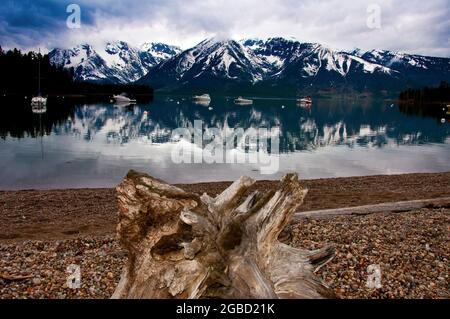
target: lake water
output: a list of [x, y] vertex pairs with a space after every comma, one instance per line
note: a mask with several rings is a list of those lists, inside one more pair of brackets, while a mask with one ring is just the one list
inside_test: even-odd
[[[398, 107], [382, 100], [363, 100], [323, 99], [315, 100], [311, 108], [298, 107], [295, 100], [255, 100], [253, 105], [242, 106], [234, 105], [233, 99], [214, 98], [209, 106], [195, 104], [186, 97], [157, 97], [153, 103], [126, 107], [109, 104], [72, 105], [55, 102], [49, 103], [47, 111], [44, 115], [33, 114], [28, 106], [2, 105], [3, 113], [0, 120], [0, 189], [111, 187], [117, 185], [130, 168], [136, 169], [172, 183], [233, 180], [245, 174], [258, 179], [277, 179], [289, 172], [296, 171], [303, 179], [419, 172], [438, 172], [450, 170], [450, 124], [441, 124], [439, 119], [400, 112]], [[174, 139], [172, 133], [175, 128], [194, 128], [196, 120], [201, 120], [204, 128], [217, 128], [222, 131], [234, 128], [250, 129], [279, 127], [280, 132], [279, 153], [271, 150], [269, 157], [276, 160], [280, 169], [272, 175], [262, 174], [261, 163], [185, 163], [177, 164], [173, 159], [173, 149], [186, 141]], [[230, 151], [248, 155], [255, 152], [251, 143]], [[202, 151], [202, 147], [195, 147], [192, 152]]]

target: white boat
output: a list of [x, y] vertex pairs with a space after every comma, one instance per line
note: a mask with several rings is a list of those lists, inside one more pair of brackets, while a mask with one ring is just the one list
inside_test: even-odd
[[47, 103], [47, 98], [43, 97], [39, 95], [39, 96], [32, 97], [31, 101], [31, 105], [34, 107], [45, 107]]
[[310, 109], [312, 105], [312, 98], [310, 97], [306, 97], [297, 100], [297, 105], [303, 108], [305, 108]]
[[245, 105], [253, 104], [253, 100], [242, 98], [244, 97], [238, 97], [238, 98], [234, 100], [235, 105], [236, 104]]
[[209, 94], [201, 94], [203, 95], [199, 95], [193, 96], [193, 100], [196, 102], [210, 102], [211, 100], [211, 98]]
[[124, 93], [123, 93], [119, 95], [114, 95], [113, 98], [117, 104], [135, 104], [136, 102], [136, 100], [135, 99], [131, 99]]
[[41, 93], [41, 78], [40, 57], [40, 50], [39, 48], [38, 65], [38, 95], [33, 97], [32, 97], [31, 101], [32, 111], [35, 113], [45, 113], [46, 110], [47, 98], [42, 96]]
[[300, 103], [308, 104], [312, 104], [312, 98], [310, 97], [303, 97], [305, 98], [298, 99], [297, 102]]

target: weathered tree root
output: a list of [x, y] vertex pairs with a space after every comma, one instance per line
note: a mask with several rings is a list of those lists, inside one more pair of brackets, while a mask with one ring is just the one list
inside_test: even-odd
[[315, 298], [334, 297], [331, 291], [314, 275], [314, 271], [334, 257], [334, 249], [330, 247], [315, 251], [297, 249], [279, 242], [278, 237], [306, 196], [307, 190], [301, 187], [296, 174], [291, 174], [284, 177], [276, 190], [271, 190], [265, 193], [255, 192], [247, 196], [247, 191], [255, 181], [243, 176], [216, 198], [212, 198], [205, 194], [200, 197], [143, 174], [131, 170], [122, 183], [117, 187], [119, 207], [119, 222], [117, 230], [121, 243], [128, 251], [129, 259], [113, 298]]

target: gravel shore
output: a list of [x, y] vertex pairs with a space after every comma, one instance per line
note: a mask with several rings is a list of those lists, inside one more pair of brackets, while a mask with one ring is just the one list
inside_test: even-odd
[[[127, 255], [115, 238], [114, 229], [117, 222], [114, 190], [81, 189], [72, 190], [0, 192], [0, 215], [2, 219], [0, 226], [0, 299], [19, 298], [110, 298], [119, 280]], [[341, 216], [328, 219], [304, 219], [288, 227], [282, 234], [283, 241], [297, 247], [316, 249], [328, 244], [335, 245], [336, 257], [316, 273], [335, 291], [338, 298], [450, 298], [450, 247], [449, 243], [450, 227], [450, 207], [432, 207], [414, 211], [394, 213], [380, 213], [363, 216]], [[450, 197], [450, 173], [435, 174], [418, 174], [348, 178], [304, 181], [310, 191], [303, 206], [303, 210], [321, 209], [425, 198]], [[180, 185], [186, 190], [214, 195], [227, 187], [229, 182], [204, 184]], [[369, 265], [377, 265], [381, 271], [381, 289], [369, 289], [366, 285]], [[81, 271], [81, 288], [73, 289], [67, 286], [68, 273], [67, 267], [71, 265], [78, 265]], [[256, 188], [267, 189], [274, 186], [275, 182], [257, 182]]]
[[[108, 298], [112, 295], [119, 280], [122, 268], [126, 260], [126, 254], [120, 247], [119, 243], [111, 236], [104, 237], [49, 241], [26, 241], [15, 244], [0, 244], [0, 269], [1, 273], [16, 276], [31, 276], [31, 278], [22, 280], [12, 280], [0, 279], [0, 298], [6, 299], [29, 298], [61, 299], [72, 298]], [[80, 267], [81, 275], [81, 289], [73, 289], [68, 287], [67, 282], [69, 274], [68, 269], [69, 265], [76, 265]]]
[[[318, 275], [333, 289], [339, 298], [449, 298], [450, 272], [450, 247], [448, 243], [450, 220], [450, 208], [439, 208], [392, 214], [377, 214], [365, 216], [338, 217], [326, 220], [305, 219], [289, 227], [290, 238], [284, 241], [296, 247], [311, 249], [319, 248], [326, 244], [333, 244], [336, 248], [337, 253], [334, 259], [318, 271]], [[0, 298], [110, 298], [120, 278], [121, 271], [127, 257], [117, 241], [111, 236], [50, 241], [25, 241], [14, 244], [0, 244], [0, 268], [3, 274], [18, 276], [32, 276], [27, 279], [13, 281], [0, 278]], [[381, 289], [370, 289], [365, 286], [368, 276], [367, 267], [374, 264], [381, 268]], [[81, 274], [81, 289], [72, 289], [67, 286], [67, 267], [72, 264], [80, 266]]]
[[[329, 263], [318, 271], [325, 283], [334, 289], [337, 296], [341, 298], [443, 298], [448, 299], [450, 295], [450, 247], [449, 243], [450, 217], [450, 209], [446, 208], [438, 209], [423, 209], [411, 212], [397, 213], [389, 213], [347, 217], [341, 216], [326, 220], [319, 220], [309, 219], [301, 221], [289, 229], [291, 236], [290, 245], [311, 249], [321, 248], [324, 244], [333, 244], [336, 248], [336, 257]], [[368, 276], [368, 269], [369, 265], [378, 265], [381, 271], [381, 289], [370, 289], [366, 287]]]

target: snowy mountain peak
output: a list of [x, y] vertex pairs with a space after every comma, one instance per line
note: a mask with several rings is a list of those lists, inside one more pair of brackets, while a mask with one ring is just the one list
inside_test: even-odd
[[[244, 79], [252, 82], [256, 82], [262, 79], [267, 63], [254, 54], [240, 43], [234, 40], [226, 40], [215, 38], [209, 38], [201, 42], [196, 46], [188, 50], [173, 58], [177, 60], [175, 70], [177, 74], [177, 79], [179, 80], [186, 76], [192, 76], [198, 79], [204, 77], [213, 76], [224, 79], [232, 79], [239, 80]], [[169, 63], [168, 60], [165, 64]]]
[[[243, 83], [253, 86], [263, 83], [271, 88], [288, 84], [292, 87], [313, 86], [311, 85], [328, 87], [349, 85], [360, 88], [369, 87], [404, 87], [405, 83], [412, 83], [435, 79], [448, 79], [450, 75], [448, 59], [430, 58], [382, 50], [363, 51], [358, 49], [348, 52], [336, 49], [317, 43], [302, 42], [289, 38], [274, 37], [265, 39], [252, 38], [237, 41], [214, 38], [205, 39], [195, 46], [171, 58], [155, 67], [150, 74], [142, 78], [139, 83], [149, 84], [157, 88], [179, 88], [219, 86], [231, 87], [235, 85], [240, 88]], [[421, 76], [423, 71], [430, 72], [431, 75]]]
[[70, 49], [55, 49], [49, 53], [52, 63], [75, 69], [75, 79], [119, 83], [137, 82], [143, 84], [148, 84], [156, 88], [202, 88], [210, 86], [221, 88], [267, 85], [270, 89], [277, 87], [320, 87], [351, 86], [359, 88], [373, 87], [382, 88], [403, 88], [407, 86], [432, 85], [444, 80], [450, 81], [450, 59], [429, 57], [384, 50], [374, 50], [366, 51], [359, 49], [344, 51], [336, 49], [317, 43], [301, 42], [291, 38], [274, 37], [265, 39], [251, 38], [238, 41], [216, 37], [206, 39], [189, 49], [183, 51], [179, 48], [162, 43], [148, 42], [138, 47], [133, 46], [123, 41], [108, 42], [104, 47], [93, 47], [88, 44], [82, 44]]
[[105, 51], [110, 54], [113, 55], [118, 53], [121, 51], [126, 51], [130, 49], [128, 43], [121, 41], [116, 41], [112, 42], [109, 42], [106, 44]]
[[123, 41], [108, 42], [104, 47], [95, 48], [89, 44], [81, 44], [71, 49], [54, 49], [49, 53], [50, 61], [54, 64], [70, 68], [74, 68], [76, 80], [101, 81], [115, 83], [127, 83], [136, 81], [148, 73], [149, 69], [167, 59], [177, 54], [181, 51], [179, 48], [160, 43], [152, 43], [146, 44], [140, 47], [135, 47]]
[[140, 50], [146, 52], [151, 53], [155, 55], [165, 56], [168, 58], [180, 53], [182, 51], [179, 47], [166, 44], [162, 43], [151, 42], [149, 43], [144, 43], [144, 44], [140, 46]]

